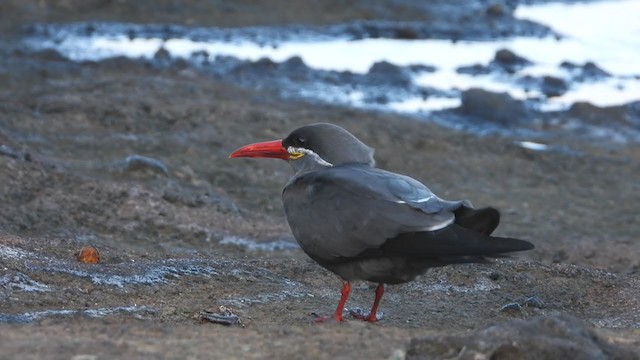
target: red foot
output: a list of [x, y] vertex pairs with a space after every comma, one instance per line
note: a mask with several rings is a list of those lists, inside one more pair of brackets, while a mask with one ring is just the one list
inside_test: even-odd
[[378, 321], [377, 314], [369, 313], [371, 314], [365, 315], [363, 312], [358, 309], [354, 310], [350, 310], [350, 315], [354, 318], [364, 321], [370, 322], [374, 322]]
[[349, 312], [353, 317], [364, 321], [371, 322], [377, 322], [377, 310], [380, 300], [384, 293], [384, 286], [381, 282], [377, 287], [375, 293], [375, 297], [373, 305], [369, 314], [366, 317], [361, 311], [357, 311], [353, 310]]
[[315, 319], [315, 323], [323, 323], [329, 320], [335, 321], [339, 323], [343, 321], [343, 315], [342, 315], [345, 303], [347, 301], [349, 294], [351, 290], [351, 286], [349, 282], [344, 281], [341, 291], [341, 298], [339, 302], [338, 306], [333, 316], [330, 318], [319, 316]]
[[337, 323], [343, 322], [343, 318], [341, 317], [337, 318], [334, 316], [330, 317], [322, 316], [318, 316], [315, 314], [312, 315], [316, 315], [316, 318], [314, 319], [314, 323], [318, 323], [335, 322], [339, 322]]

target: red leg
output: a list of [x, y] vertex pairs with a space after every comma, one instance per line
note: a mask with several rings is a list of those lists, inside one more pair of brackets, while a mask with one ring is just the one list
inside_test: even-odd
[[352, 311], [351, 314], [354, 317], [361, 320], [371, 322], [377, 322], [377, 310], [380, 300], [384, 293], [384, 285], [381, 283], [379, 283], [376, 289], [374, 302], [370, 312], [368, 316], [366, 316], [359, 311]]
[[370, 322], [374, 322], [377, 321], [377, 311], [379, 303], [384, 293], [384, 285], [381, 283], [379, 283], [376, 289], [374, 302], [371, 310], [366, 320], [366, 321]]
[[[344, 306], [349, 296], [351, 289], [351, 284], [347, 281], [343, 281], [343, 285], [341, 289], [341, 297], [332, 319], [338, 322], [342, 322], [343, 318], [342, 314], [344, 309]], [[323, 317], [317, 317], [315, 320], [316, 323], [321, 323], [327, 321], [329, 318], [321, 316]]]
[[349, 282], [344, 280], [343, 285], [341, 291], [341, 298], [339, 302], [335, 312], [333, 316], [333, 319], [338, 322], [344, 321], [343, 320], [343, 316], [342, 316], [344, 308], [344, 306], [349, 296], [351, 290], [351, 286]]

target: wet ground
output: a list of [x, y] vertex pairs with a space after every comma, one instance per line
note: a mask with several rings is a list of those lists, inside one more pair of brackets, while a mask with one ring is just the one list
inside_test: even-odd
[[[449, 25], [459, 18], [470, 19], [474, 34], [486, 37], [533, 34], [549, 29], [512, 19], [507, 3], [476, 1], [459, 8], [437, 0], [428, 7], [402, 1], [379, 4], [330, 2], [303, 6], [282, 2], [195, 3], [183, 9], [174, 2], [88, 2], [6, 1], [0, 9], [4, 31], [0, 51], [0, 358], [109, 358], [113, 357], [172, 358], [435, 358], [522, 357], [635, 358], [640, 350], [640, 247], [638, 225], [640, 210], [640, 147], [630, 134], [638, 130], [638, 111], [634, 104], [602, 109], [584, 102], [539, 121], [539, 114], [508, 99], [474, 89], [460, 108], [433, 115], [444, 121], [423, 121], [388, 112], [376, 112], [290, 98], [266, 86], [254, 88], [250, 84], [268, 83], [257, 69], [282, 66], [249, 62], [226, 78], [179, 61], [115, 59], [77, 64], [52, 51], [30, 52], [20, 43], [32, 23], [107, 20], [142, 23], [170, 23], [193, 26], [328, 25], [352, 21], [389, 21], [388, 25], [364, 27], [370, 32], [398, 29], [393, 21], [411, 22], [438, 19], [426, 36], [443, 38], [467, 36]], [[537, 249], [508, 259], [431, 270], [412, 284], [389, 286], [381, 305], [383, 320], [373, 325], [350, 319], [341, 324], [313, 324], [314, 314], [331, 314], [338, 300], [340, 281], [300, 252], [285, 222], [279, 194], [291, 173], [286, 162], [228, 159], [228, 154], [242, 144], [281, 137], [299, 125], [321, 121], [336, 123], [347, 128], [375, 149], [379, 167], [413, 175], [446, 199], [467, 198], [478, 206], [495, 205], [504, 215], [498, 234], [532, 240]], [[510, 116], [527, 118], [537, 130], [550, 130], [550, 136], [534, 138], [542, 147], [520, 132], [476, 132], [438, 124], [453, 121], [499, 123]], [[364, 283], [356, 285], [347, 308], [369, 308], [374, 289]], [[80, 264], [74, 254], [89, 244], [100, 251], [100, 264]], [[599, 136], [580, 128], [573, 132], [570, 123], [609, 129]], [[488, 113], [488, 105], [502, 110]]]

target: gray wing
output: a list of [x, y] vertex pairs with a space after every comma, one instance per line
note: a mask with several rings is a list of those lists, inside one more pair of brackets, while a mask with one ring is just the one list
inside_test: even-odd
[[454, 211], [463, 205], [463, 201], [446, 201], [437, 197], [423, 184], [409, 177], [366, 166], [350, 165], [330, 168], [305, 174], [295, 178], [288, 184], [283, 193], [283, 199], [286, 215], [293, 233], [305, 252], [314, 257], [330, 260], [335, 258], [355, 256], [368, 249], [380, 247], [388, 240], [404, 232], [431, 231], [443, 228], [455, 221]]

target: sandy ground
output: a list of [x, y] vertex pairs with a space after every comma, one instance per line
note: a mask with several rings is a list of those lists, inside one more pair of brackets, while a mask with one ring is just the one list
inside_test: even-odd
[[[513, 145], [517, 138], [466, 134], [398, 116], [281, 100], [269, 93], [233, 87], [183, 67], [161, 68], [122, 59], [88, 64], [74, 64], [49, 53], [31, 54], [15, 49], [13, 36], [5, 36], [0, 47], [0, 328], [0, 358], [16, 358], [412, 358], [557, 358], [568, 354], [581, 358], [636, 358], [640, 348], [640, 245], [637, 225], [640, 212], [640, 147], [559, 137], [556, 144], [575, 151], [536, 152]], [[534, 241], [536, 249], [509, 259], [432, 270], [412, 283], [389, 287], [381, 306], [383, 320], [373, 325], [350, 319], [341, 324], [313, 324], [314, 314], [331, 314], [338, 300], [340, 281], [297, 250], [283, 215], [279, 192], [292, 172], [284, 161], [228, 160], [228, 153], [246, 143], [282, 137], [297, 126], [320, 121], [336, 123], [348, 129], [376, 149], [378, 166], [419, 178], [445, 199], [467, 198], [478, 206], [493, 205], [502, 210], [504, 220], [497, 233]], [[127, 2], [92, 1], [91, 11], [70, 10], [76, 2], [14, 2], [1, 5], [15, 14], [7, 34], [32, 21], [65, 21], [92, 18], [114, 19], [134, 6]], [[273, 2], [271, 11], [281, 16], [260, 21], [253, 12], [231, 11], [211, 16], [227, 26], [311, 21], [314, 8], [283, 8], [285, 3]], [[319, 24], [379, 16], [380, 8], [357, 3], [341, 15], [313, 17]], [[212, 26], [191, 7], [192, 17], [175, 15], [163, 1], [147, 18]], [[226, 326], [201, 320], [201, 311], [221, 312], [223, 305], [239, 317], [241, 325]], [[364, 283], [356, 285], [347, 307], [369, 308], [374, 289]], [[78, 263], [73, 254], [86, 244], [98, 247], [103, 261], [96, 265]], [[414, 13], [397, 12], [398, 19], [413, 19]], [[227, 8], [250, 6], [240, 2], [223, 5]]]

